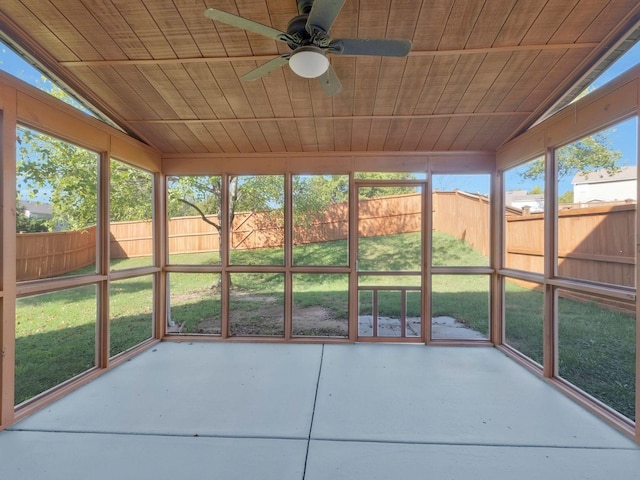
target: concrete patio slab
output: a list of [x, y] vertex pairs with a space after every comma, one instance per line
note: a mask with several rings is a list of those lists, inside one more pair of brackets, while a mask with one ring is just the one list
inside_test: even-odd
[[312, 432], [312, 439], [490, 445], [521, 445], [577, 447], [607, 447], [632, 448], [635, 444], [578, 405], [495, 349], [471, 347], [428, 347], [417, 345], [326, 345]]
[[531, 447], [405, 444], [311, 441], [309, 452], [305, 480], [349, 480], [358, 479], [377, 480], [400, 479], [497, 480], [614, 480], [628, 480], [637, 478], [640, 471], [640, 451], [623, 449], [539, 448]]
[[223, 479], [300, 480], [303, 476], [307, 442], [302, 440], [160, 436], [152, 435], [90, 434], [12, 431], [0, 433], [0, 478], [8, 480], [101, 480], [126, 479], [145, 480], [178, 479], [200, 480]]
[[322, 349], [321, 345], [222, 344], [164, 342], [151, 349], [14, 426], [14, 429], [31, 430], [119, 433], [296, 438], [307, 438], [310, 428]]
[[188, 478], [193, 479], [364, 480], [398, 478], [406, 479], [507, 480], [635, 479], [640, 468], [640, 447], [495, 349], [482, 347], [434, 347], [402, 344], [313, 345], [163, 342], [0, 434], [0, 480], [79, 480]]

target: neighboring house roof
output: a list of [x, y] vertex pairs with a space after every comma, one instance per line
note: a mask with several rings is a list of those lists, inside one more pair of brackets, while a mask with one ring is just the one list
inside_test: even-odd
[[530, 194], [525, 190], [514, 190], [505, 192], [505, 202], [507, 206], [509, 206], [515, 203], [544, 203], [544, 194]]
[[585, 184], [603, 183], [630, 180], [636, 180], [637, 176], [637, 166], [625, 166], [620, 168], [611, 175], [606, 169], [600, 169], [595, 171], [583, 173], [581, 172], [576, 173], [572, 181], [572, 185]]
[[53, 215], [53, 211], [51, 205], [46, 203], [34, 202], [30, 201], [18, 200], [17, 204], [25, 209], [25, 211], [29, 211], [30, 214], [42, 217], [43, 216], [47, 216], [51, 217]]

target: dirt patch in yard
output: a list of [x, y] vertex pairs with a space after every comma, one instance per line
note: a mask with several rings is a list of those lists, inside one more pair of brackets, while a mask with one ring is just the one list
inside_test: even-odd
[[218, 317], [209, 317], [211, 318], [206, 318], [197, 323], [194, 333], [200, 334], [221, 335], [221, 319]]
[[[282, 305], [264, 304], [253, 313], [245, 312], [232, 313], [230, 320], [231, 335], [242, 336], [267, 335], [274, 336], [284, 336], [284, 311]], [[347, 336], [347, 320], [337, 319], [331, 309], [320, 306], [311, 306], [307, 307], [295, 307], [293, 313], [293, 336]]]
[[[231, 300], [233, 305], [230, 314], [230, 335], [235, 336], [284, 336], [284, 306], [279, 302], [280, 298], [273, 296], [252, 294], [248, 292], [234, 291]], [[319, 305], [301, 307], [293, 305], [293, 327], [292, 331], [294, 336], [322, 336], [343, 337], [347, 336], [348, 320], [344, 318], [337, 318], [336, 313], [330, 308]], [[200, 319], [193, 327], [191, 333], [221, 335], [221, 320], [219, 315]], [[190, 295], [186, 294], [180, 300], [187, 300]]]
[[321, 306], [311, 306], [303, 308], [294, 307], [293, 312], [293, 335], [300, 336], [347, 336], [347, 326], [348, 322], [346, 318], [342, 319], [336, 318], [334, 311], [329, 308]]

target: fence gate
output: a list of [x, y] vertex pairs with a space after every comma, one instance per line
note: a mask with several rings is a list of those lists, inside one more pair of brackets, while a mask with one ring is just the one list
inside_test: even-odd
[[[357, 243], [356, 256], [358, 304], [358, 341], [392, 341], [423, 342], [425, 338], [425, 323], [423, 318], [424, 286], [423, 274], [424, 256], [424, 213], [426, 209], [426, 185], [424, 181], [404, 181], [400, 182], [356, 180]], [[384, 196], [387, 200], [383, 202], [375, 201]]]

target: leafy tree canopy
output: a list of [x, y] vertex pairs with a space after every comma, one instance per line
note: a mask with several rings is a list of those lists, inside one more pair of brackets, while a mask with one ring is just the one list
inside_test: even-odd
[[110, 169], [110, 218], [111, 222], [134, 221], [150, 221], [153, 216], [153, 175], [149, 173], [123, 163], [117, 160], [111, 160]]
[[53, 219], [48, 222], [52, 228], [56, 223], [66, 225], [72, 229], [81, 229], [96, 223], [97, 201], [97, 154], [29, 129], [21, 128], [18, 133], [18, 159], [17, 164], [18, 190], [21, 197], [27, 196], [31, 199], [35, 199], [51, 204], [53, 211]]
[[[168, 212], [170, 217], [195, 215], [199, 214], [203, 220], [219, 230], [221, 223], [221, 215], [222, 181], [220, 176], [175, 176], [168, 179]], [[255, 176], [229, 176], [229, 213], [232, 221], [236, 212], [253, 211], [282, 211], [284, 203], [284, 177], [276, 175], [259, 175]], [[210, 219], [213, 214], [218, 219]]]
[[573, 190], [567, 190], [566, 192], [561, 195], [558, 196], [558, 203], [561, 204], [570, 204], [574, 203], [574, 194]]
[[[618, 169], [618, 163], [622, 157], [621, 151], [613, 149], [609, 137], [612, 130], [605, 130], [560, 148], [556, 151], [558, 167], [557, 175], [559, 179], [579, 172], [584, 173], [604, 168], [609, 174], [614, 174]], [[524, 179], [536, 180], [544, 177], [544, 159], [541, 158], [531, 163], [530, 167], [521, 174]]]
[[[208, 223], [219, 229], [220, 225], [222, 184], [220, 176], [175, 176], [168, 179], [168, 209], [169, 217], [199, 215]], [[297, 224], [308, 223], [312, 218], [324, 214], [328, 205], [347, 201], [349, 191], [349, 175], [293, 175], [292, 188], [294, 199], [294, 219]], [[229, 212], [232, 219], [237, 212], [262, 211], [282, 216], [284, 205], [284, 175], [256, 175], [254, 176], [229, 176]], [[360, 195], [365, 198], [397, 194], [416, 193], [416, 188], [401, 186], [399, 187], [364, 187], [360, 189]], [[406, 180], [415, 178], [412, 174], [365, 173], [357, 175], [359, 179], [385, 180]], [[210, 217], [217, 216], [217, 220]]]
[[30, 216], [27, 216], [25, 207], [21, 205], [16, 205], [16, 233], [29, 233], [46, 232], [49, 230], [44, 219], [35, 218]]
[[[70, 229], [78, 230], [96, 224], [98, 195], [98, 154], [30, 129], [20, 128], [18, 134], [18, 152], [17, 170], [19, 195], [25, 199], [34, 199], [51, 204], [54, 218], [46, 222], [50, 229], [60, 224]], [[110, 167], [111, 182], [110, 197], [111, 221], [125, 221], [152, 219], [152, 175], [118, 161], [112, 159]]]

